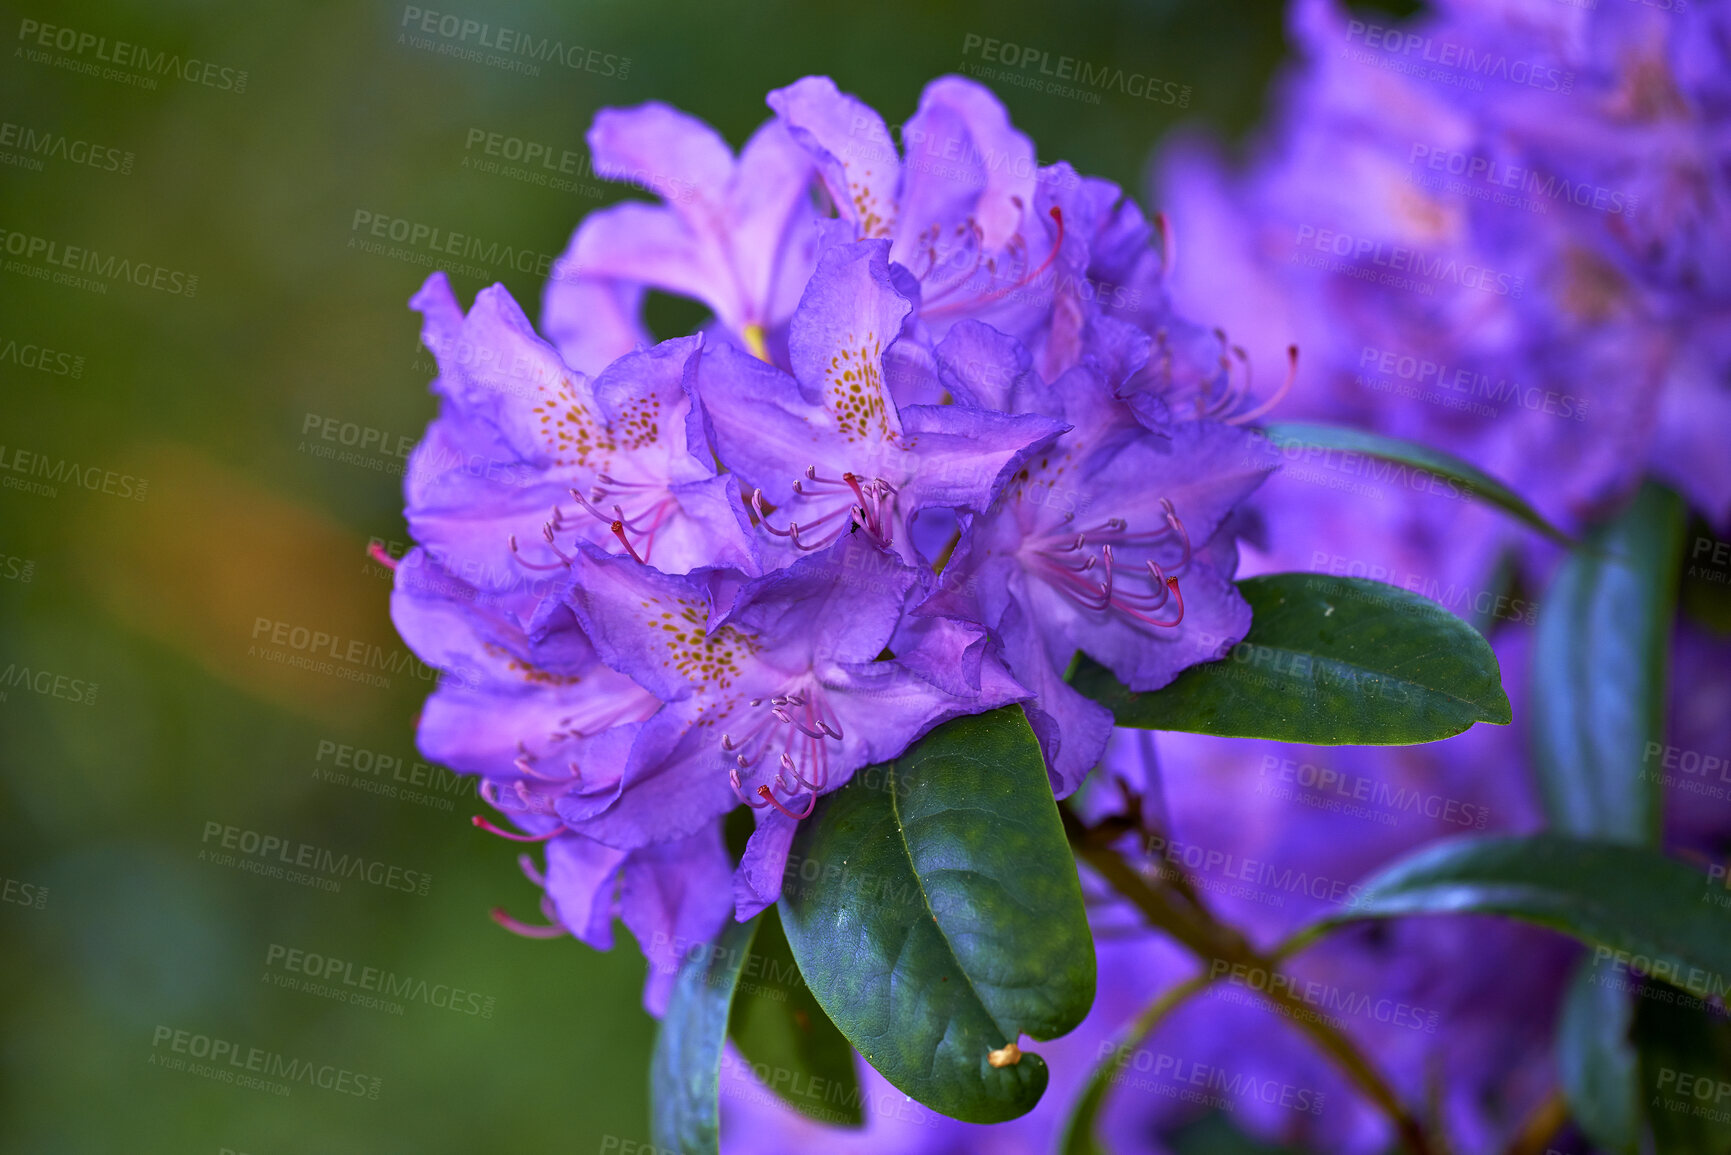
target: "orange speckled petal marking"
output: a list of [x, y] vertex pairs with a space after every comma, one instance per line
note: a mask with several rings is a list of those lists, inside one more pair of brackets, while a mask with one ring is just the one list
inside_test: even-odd
[[875, 334], [868, 331], [862, 340], [850, 332], [845, 343], [830, 360], [825, 372], [824, 395], [825, 406], [836, 420], [839, 429], [850, 442], [896, 439], [897, 431], [890, 423], [882, 373], [882, 343]]
[[569, 376], [563, 376], [557, 384], [539, 384], [536, 389], [542, 399], [531, 408], [537, 419], [537, 433], [543, 445], [559, 466], [604, 471], [609, 467], [611, 456], [619, 447], [612, 433], [593, 407], [593, 403]]
[[702, 602], [681, 598], [674, 601], [674, 608], [660, 608], [663, 604], [659, 599], [640, 603], [647, 612], [646, 623], [653, 634], [658, 629], [668, 653], [662, 665], [670, 666], [703, 691], [721, 691], [730, 688], [741, 672], [740, 655], [751, 656], [760, 652], [761, 643], [755, 635], [725, 625], [712, 632], [705, 629], [707, 614]]

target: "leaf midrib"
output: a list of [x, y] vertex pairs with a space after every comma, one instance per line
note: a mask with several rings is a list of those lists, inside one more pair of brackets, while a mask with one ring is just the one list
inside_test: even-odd
[[898, 759], [892, 761], [888, 770], [890, 806], [900, 844], [923, 905], [937, 930], [945, 951], [966, 985], [969, 992], [988, 1019], [1006, 1038], [1006, 1042], [1014, 1042], [1019, 1035], [1011, 1035], [1005, 1024], [1001, 1023], [981, 995], [971, 976], [958, 957], [943, 925], [938, 919], [912, 855], [899, 805], [898, 791], [894, 787], [899, 763]]

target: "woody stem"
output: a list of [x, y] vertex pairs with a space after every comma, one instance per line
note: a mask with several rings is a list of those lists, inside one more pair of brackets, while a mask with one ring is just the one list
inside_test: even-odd
[[1105, 826], [1093, 830], [1085, 825], [1066, 807], [1059, 807], [1073, 851], [1110, 886], [1139, 909], [1152, 925], [1168, 934], [1208, 964], [1211, 977], [1239, 964], [1257, 968], [1271, 977], [1259, 994], [1290, 1014], [1289, 1019], [1358, 1086], [1361, 1091], [1387, 1115], [1410, 1155], [1438, 1155], [1421, 1122], [1409, 1112], [1391, 1087], [1352, 1040], [1329, 1023], [1312, 1015], [1285, 982], [1275, 982], [1279, 963], [1255, 949], [1240, 931], [1214, 918], [1207, 910], [1184, 899], [1182, 892], [1167, 883], [1152, 883], [1112, 846], [1120, 832]]

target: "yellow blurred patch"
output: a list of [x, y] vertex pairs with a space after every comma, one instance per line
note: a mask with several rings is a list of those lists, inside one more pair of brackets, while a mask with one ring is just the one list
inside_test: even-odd
[[430, 672], [409, 654], [389, 621], [389, 584], [365, 554], [366, 541], [314, 509], [271, 492], [186, 445], [158, 444], [141, 448], [135, 471], [150, 481], [146, 501], [94, 501], [79, 533], [82, 576], [103, 604], [127, 625], [190, 657], [219, 678], [259, 698], [325, 723], [353, 727], [402, 702], [396, 693], [407, 685], [431, 689]]

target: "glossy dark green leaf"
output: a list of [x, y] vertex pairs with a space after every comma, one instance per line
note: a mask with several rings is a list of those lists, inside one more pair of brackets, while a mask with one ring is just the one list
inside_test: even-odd
[[810, 1118], [829, 1125], [858, 1126], [862, 1120], [860, 1091], [851, 1047], [824, 1012], [801, 975], [787, 943], [777, 909], [771, 907], [758, 917], [759, 927], [735, 996], [728, 1031], [744, 1058], [752, 1064], [757, 1077], [791, 1107]]
[[1651, 1130], [1653, 1155], [1731, 1155], [1731, 1027], [1723, 1013], [1693, 1000], [1651, 997], [1668, 993], [1661, 989], [1642, 992], [1635, 1018], [1635, 1038], [1639, 1056], [1641, 1105]]
[[1427, 914], [1476, 913], [1508, 916], [1561, 931], [1595, 947], [1595, 957], [1641, 969], [1653, 977], [1699, 994], [1731, 992], [1731, 912], [1718, 902], [1728, 892], [1705, 873], [1648, 849], [1558, 834], [1456, 838], [1433, 844], [1398, 862], [1362, 884], [1346, 910], [1325, 920], [1301, 937], [1302, 942], [1330, 926], [1362, 919]]
[[1263, 431], [1278, 446], [1311, 447], [1319, 451], [1361, 455], [1387, 463], [1385, 471], [1367, 470], [1362, 476], [1373, 483], [1386, 480], [1399, 489], [1442, 487], [1441, 492], [1452, 498], [1475, 500], [1501, 510], [1562, 545], [1570, 545], [1572, 540], [1505, 484], [1462, 459], [1426, 446], [1357, 429], [1313, 423], [1277, 423], [1266, 426]]
[[1024, 1036], [1047, 1040], [1075, 1028], [1093, 1003], [1096, 964], [1076, 868], [1067, 844], [1040, 750], [1019, 706], [947, 722], [892, 762], [858, 772], [847, 786], [826, 798], [796, 834], [781, 905], [783, 927], [803, 975], [826, 1013], [864, 1058], [907, 1095], [951, 1117], [982, 1123], [1003, 1121], [1031, 1110], [1045, 1090], [1049, 1073], [1039, 1055], [1023, 1052], [1017, 1062], [994, 1067], [989, 1056]]
[[1121, 726], [1319, 744], [1397, 745], [1430, 742], [1462, 732], [1478, 721], [1504, 725], [1512, 719], [1494, 651], [1472, 627], [1429, 599], [1384, 583], [1318, 574], [1286, 573], [1246, 579], [1236, 584], [1254, 612], [1249, 634], [1225, 659], [1189, 668], [1164, 690], [1138, 694], [1125, 689], [1107, 670], [1083, 656], [1070, 680], [1077, 690], [1109, 707]]
[[719, 1076], [732, 1001], [761, 918], [742, 924], [730, 920], [709, 950], [691, 952], [682, 965], [657, 1035], [651, 1061], [650, 1088], [652, 1134], [656, 1145], [690, 1155], [705, 1155], [719, 1151]]
[[1554, 828], [1585, 836], [1649, 845], [1658, 841], [1661, 820], [1665, 686], [1683, 526], [1683, 506], [1675, 494], [1649, 483], [1624, 513], [1593, 536], [1566, 561], [1543, 598], [1534, 643], [1529, 737], [1546, 809]]
[[1633, 1008], [1614, 967], [1597, 965], [1590, 956], [1577, 967], [1565, 998], [1554, 1044], [1560, 1085], [1576, 1126], [1601, 1149], [1620, 1155], [1633, 1155], [1638, 1150], [1642, 1118], [1636, 1052], [1630, 1036]]

